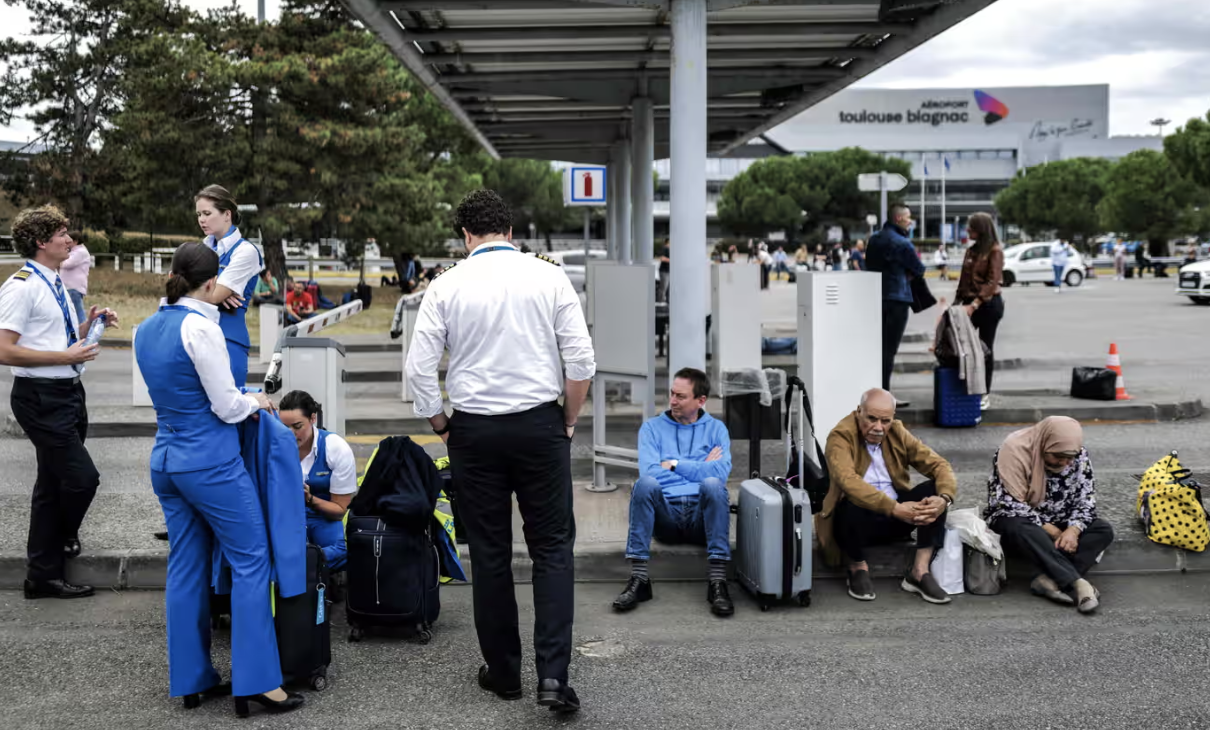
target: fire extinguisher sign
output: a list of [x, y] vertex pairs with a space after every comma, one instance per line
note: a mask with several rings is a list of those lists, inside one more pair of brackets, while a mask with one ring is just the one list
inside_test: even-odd
[[567, 206], [598, 206], [606, 204], [606, 168], [601, 166], [573, 166], [564, 169], [564, 201]]

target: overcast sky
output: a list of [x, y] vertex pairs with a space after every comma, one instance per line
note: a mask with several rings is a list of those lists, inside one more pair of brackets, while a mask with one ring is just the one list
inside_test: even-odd
[[[1169, 132], [1193, 116], [1204, 116], [1210, 108], [1210, 3], [1205, 0], [999, 0], [990, 7], [871, 75], [858, 85], [869, 87], [923, 88], [959, 88], [1109, 83], [1110, 87], [1110, 133], [1116, 135], [1155, 133], [1149, 122], [1158, 116], [1173, 120]], [[23, 10], [5, 5], [0, 6], [0, 26], [18, 34], [27, 26]], [[0, 140], [27, 140], [33, 130], [21, 120], [9, 129], [0, 128]], [[228, 4], [229, 0], [186, 0], [194, 8], [204, 9]], [[280, 0], [267, 0], [267, 17], [274, 18], [280, 11]], [[255, 14], [258, 0], [237, 0], [249, 14]]]

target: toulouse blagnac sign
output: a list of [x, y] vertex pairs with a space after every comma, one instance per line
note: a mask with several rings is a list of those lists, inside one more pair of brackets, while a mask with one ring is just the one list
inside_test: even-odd
[[838, 113], [839, 122], [843, 124], [924, 124], [934, 126], [945, 124], [968, 124], [981, 113], [984, 125], [991, 125], [1007, 117], [1010, 111], [1004, 103], [984, 92], [976, 90], [973, 95], [976, 108], [972, 109], [971, 101], [966, 99], [927, 99], [922, 101], [917, 108], [910, 108], [903, 111], [888, 111], [884, 112], [864, 110], [858, 112], [842, 111]]

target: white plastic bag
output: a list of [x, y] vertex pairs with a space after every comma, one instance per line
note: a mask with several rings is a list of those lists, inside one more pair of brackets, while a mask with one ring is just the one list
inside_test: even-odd
[[939, 584], [941, 588], [951, 595], [964, 594], [964, 569], [962, 540], [957, 530], [947, 527], [944, 544], [934, 559], [931, 566], [930, 571]]
[[999, 535], [991, 530], [987, 524], [978, 514], [975, 508], [949, 510], [947, 521], [947, 529], [957, 531], [962, 542], [987, 555], [997, 562], [1003, 560], [1004, 555]]

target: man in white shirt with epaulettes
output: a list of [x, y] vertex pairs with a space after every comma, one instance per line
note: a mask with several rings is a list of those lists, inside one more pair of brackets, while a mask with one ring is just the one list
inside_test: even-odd
[[[431, 281], [420, 307], [406, 366], [418, 416], [428, 418], [433, 428], [448, 444], [453, 485], [459, 497], [459, 521], [465, 526], [475, 567], [473, 584], [476, 627], [486, 664], [480, 668], [479, 685], [507, 700], [521, 697], [521, 644], [512, 572], [512, 496], [515, 492], [534, 566], [535, 640], [539, 704], [562, 713], [579, 709], [579, 699], [568, 683], [574, 595], [573, 549], [575, 532], [571, 490], [570, 447], [575, 425], [595, 370], [595, 357], [578, 295], [563, 270], [548, 259], [522, 254], [511, 242], [511, 212], [496, 192], [481, 190], [469, 194], [458, 207], [455, 225], [463, 231], [469, 256]], [[450, 353], [446, 386], [455, 414], [446, 418], [438, 376], [439, 363], [447, 346]]]
[[[112, 310], [91, 308], [86, 322], [80, 323], [59, 275], [59, 267], [69, 258], [74, 243], [68, 234], [68, 219], [54, 206], [22, 210], [12, 223], [13, 247], [29, 261], [0, 287], [0, 363], [11, 366], [14, 378], [11, 397], [12, 413], [37, 450], [38, 473], [32, 494], [24, 596], [28, 599], [47, 597], [74, 598], [92, 595], [93, 587], [66, 582], [65, 561], [81, 554], [78, 531], [99, 485], [99, 474], [84, 444], [88, 422], [85, 393], [80, 377], [85, 363], [96, 358], [100, 346], [85, 346], [83, 341], [92, 326], [117, 326], [117, 316]], [[103, 313], [106, 322], [96, 321]]]

